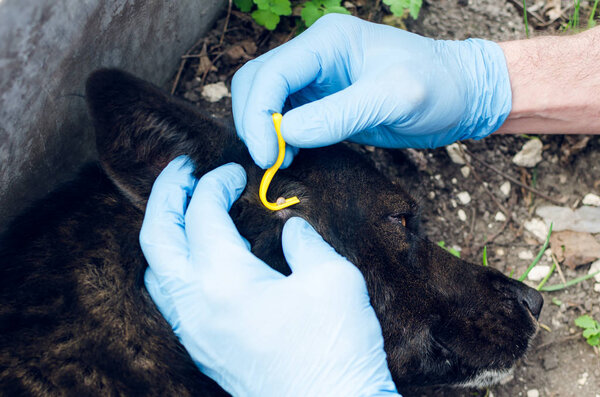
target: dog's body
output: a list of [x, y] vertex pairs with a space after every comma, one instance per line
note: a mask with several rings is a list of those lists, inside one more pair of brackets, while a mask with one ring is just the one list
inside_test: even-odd
[[256, 168], [237, 137], [189, 106], [165, 95], [151, 85], [117, 70], [103, 70], [91, 75], [87, 87], [87, 101], [94, 120], [102, 166], [88, 165], [74, 182], [47, 197], [13, 223], [0, 244], [0, 390], [7, 395], [87, 395], [221, 395], [225, 392], [198, 371], [145, 291], [142, 278], [146, 265], [137, 241], [144, 208], [153, 181], [164, 166], [177, 155], [188, 154], [195, 163], [197, 176], [232, 160], [245, 166], [249, 186], [230, 212], [240, 232], [251, 243], [254, 254], [286, 275], [290, 272], [282, 254], [280, 240], [282, 225], [293, 214], [307, 219], [337, 251], [354, 263], [364, 274], [372, 302], [382, 326], [389, 365], [398, 387], [439, 384], [487, 385], [499, 379], [525, 353], [536, 330], [536, 320], [542, 305], [540, 294], [494, 270], [462, 262], [418, 235], [418, 206], [407, 193], [387, 180], [362, 156], [343, 145], [301, 152], [289, 169], [279, 172], [270, 188], [271, 198], [298, 196], [302, 203], [274, 214], [260, 204], [257, 192], [262, 171]]

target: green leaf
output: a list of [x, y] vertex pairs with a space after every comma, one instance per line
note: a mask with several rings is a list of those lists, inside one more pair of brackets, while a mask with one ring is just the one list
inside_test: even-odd
[[552, 297], [552, 300], [551, 300], [553, 304], [557, 306], [561, 306], [562, 305], [562, 301], [559, 299], [555, 297]]
[[254, 2], [257, 6], [259, 10], [270, 10], [270, 0], [254, 0]]
[[274, 13], [281, 16], [288, 16], [292, 14], [292, 10], [290, 1], [288, 0], [271, 0], [270, 3], [270, 10]]
[[596, 335], [600, 335], [600, 330], [594, 329], [592, 328], [588, 328], [584, 330], [582, 334], [584, 338], [588, 339], [592, 336]]
[[260, 25], [265, 27], [269, 30], [274, 30], [278, 24], [280, 20], [280, 16], [268, 10], [260, 9], [253, 11], [251, 15], [256, 22]]
[[317, 0], [317, 2], [321, 5], [326, 8], [336, 7], [340, 7], [341, 5], [341, 0]]
[[408, 10], [410, 14], [413, 19], [417, 19], [420, 10], [422, 6], [422, 0], [383, 0], [383, 3], [389, 6], [392, 13], [396, 16], [400, 17], [404, 15], [404, 11]]
[[592, 346], [596, 346], [600, 344], [600, 335], [595, 335], [587, 340], [588, 344], [589, 344]]
[[302, 19], [305, 23], [308, 28], [325, 13], [313, 2], [307, 2], [302, 9], [301, 14]]
[[575, 325], [581, 328], [585, 328], [585, 329], [589, 328], [593, 328], [596, 326], [596, 322], [593, 318], [588, 315], [584, 315], [575, 319]]
[[250, 11], [254, 3], [252, 0], [234, 0], [234, 4], [243, 12], [247, 12], [246, 13]]
[[422, 4], [422, 0], [410, 0], [410, 3], [408, 8], [410, 14], [412, 18], [416, 20], [418, 17]]
[[336, 6], [332, 7], [329, 7], [325, 8], [325, 14], [335, 13], [344, 14], [348, 15], [351, 14], [345, 7], [341, 6]]

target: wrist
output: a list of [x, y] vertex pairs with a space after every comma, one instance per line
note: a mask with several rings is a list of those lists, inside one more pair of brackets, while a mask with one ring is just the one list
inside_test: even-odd
[[548, 134], [565, 133], [598, 133], [600, 129], [600, 98], [597, 94], [600, 90], [600, 77], [595, 71], [600, 63], [600, 30], [597, 28], [577, 35], [558, 37], [542, 37], [534, 39], [499, 43], [505, 55], [510, 77], [513, 100], [512, 110], [504, 125], [499, 129], [498, 133], [544, 133]]

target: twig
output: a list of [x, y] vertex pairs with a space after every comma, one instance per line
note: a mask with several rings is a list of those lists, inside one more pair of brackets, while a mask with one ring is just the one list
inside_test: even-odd
[[489, 164], [474, 154], [466, 148], [463, 150], [473, 158], [486, 167], [497, 173], [512, 182], [519, 186], [524, 188], [541, 197], [549, 201], [558, 205], [564, 205], [564, 203], [545, 194], [540, 191], [520, 182], [515, 178], [507, 174], [493, 166]]
[[178, 85], [183, 69], [187, 61], [187, 58], [182, 58], [180, 64], [179, 68], [172, 86], [171, 91], [171, 95], [174, 95]]
[[227, 30], [232, 10], [232, 0], [229, 0], [228, 9], [228, 10], [224, 26], [222, 34], [219, 42], [219, 46], [221, 46], [224, 40], [225, 35]]
[[551, 253], [551, 258], [552, 256], [553, 261], [556, 265], [556, 268], [562, 281], [564, 285], [565, 284], [567, 283], [566, 278], [565, 278], [558, 260], [554, 253]]

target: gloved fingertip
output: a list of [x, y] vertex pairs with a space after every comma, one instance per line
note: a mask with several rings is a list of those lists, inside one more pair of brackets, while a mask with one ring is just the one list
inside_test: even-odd
[[291, 164], [294, 158], [298, 151], [298, 149], [292, 146], [288, 145], [286, 145], [285, 155], [284, 160], [281, 166], [282, 169], [288, 168]]

